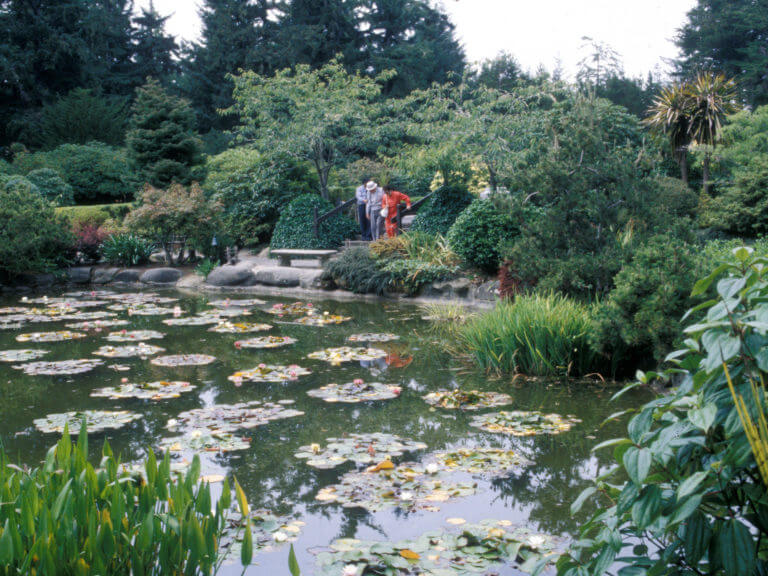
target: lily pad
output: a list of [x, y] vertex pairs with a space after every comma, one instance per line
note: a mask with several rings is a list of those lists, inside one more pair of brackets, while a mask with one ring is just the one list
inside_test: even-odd
[[493, 476], [506, 476], [511, 472], [532, 464], [529, 460], [522, 456], [517, 451], [492, 448], [459, 448], [461, 449], [433, 452], [427, 456], [427, 470], [433, 462], [441, 471], [450, 472], [460, 472]]
[[301, 376], [311, 374], [311, 371], [296, 365], [282, 366], [284, 365], [271, 365], [261, 364], [256, 367], [249, 370], [239, 371], [227, 378], [237, 384], [244, 382], [272, 382], [276, 383], [296, 380]]
[[0, 310], [0, 315], [19, 314], [26, 314], [29, 308], [23, 307], [2, 307]]
[[135, 345], [116, 346], [106, 345], [101, 347], [92, 353], [95, 355], [111, 358], [148, 357], [165, 351], [165, 349], [157, 346], [146, 344], [142, 342]]
[[117, 293], [101, 296], [100, 297], [111, 300], [116, 300], [126, 305], [167, 304], [173, 303], [178, 301], [178, 298], [161, 296], [153, 293]]
[[130, 331], [122, 330], [122, 331], [110, 333], [105, 339], [112, 342], [129, 342], [136, 341], [136, 342], [154, 339], [160, 339], [164, 338], [165, 334], [152, 330], [140, 330]]
[[312, 315], [297, 319], [294, 323], [310, 326], [324, 326], [338, 324], [351, 320], [351, 317], [346, 317], [338, 315], [331, 315], [326, 313], [322, 315]]
[[312, 303], [298, 302], [293, 302], [295, 303], [287, 304], [279, 303], [275, 304], [269, 309], [266, 312], [280, 316], [298, 316], [307, 315], [311, 313], [320, 313]]
[[79, 298], [85, 298], [89, 297], [94, 298], [110, 298], [119, 295], [113, 291], [109, 290], [95, 290], [91, 291], [85, 290], [79, 291], [73, 291], [64, 293], [63, 296], [65, 297], [78, 299]]
[[229, 433], [244, 429], [250, 429], [264, 425], [272, 421], [304, 415], [303, 412], [290, 408], [286, 408], [286, 404], [264, 403], [257, 401], [252, 401], [246, 403], [214, 405], [182, 412], [175, 418], [170, 420], [166, 427], [174, 431], [182, 427], [192, 430], [203, 431], [210, 433]]
[[393, 399], [399, 397], [402, 389], [398, 386], [375, 382], [369, 383], [361, 381], [355, 381], [350, 383], [340, 384], [332, 383], [324, 386], [318, 389], [311, 390], [306, 393], [310, 396], [319, 398], [327, 402], [332, 403], [340, 402], [345, 403], [357, 403], [371, 401]]
[[244, 308], [258, 306], [262, 305], [266, 303], [264, 300], [256, 299], [231, 299], [227, 298], [208, 302], [208, 305], [213, 307], [220, 308], [237, 307]]
[[352, 361], [369, 361], [387, 357], [387, 352], [383, 350], [373, 348], [355, 347], [333, 347], [321, 351], [310, 353], [306, 358], [326, 361], [334, 365]]
[[159, 306], [147, 305], [145, 306], [135, 306], [127, 308], [127, 314], [130, 316], [136, 315], [137, 316], [160, 316], [176, 313], [173, 308]]
[[426, 444], [394, 435], [382, 433], [352, 434], [343, 438], [327, 438], [327, 447], [321, 448], [318, 443], [300, 447], [294, 456], [301, 459], [306, 459], [308, 465], [319, 469], [331, 469], [348, 462], [352, 462], [358, 465], [366, 465], [400, 456], [405, 452], [409, 452], [426, 449]]
[[[286, 516], [278, 516], [267, 510], [252, 511], [249, 517], [252, 535], [252, 541], [255, 551], [262, 552], [268, 552], [284, 544], [294, 543], [298, 538], [305, 524], [303, 521]], [[242, 524], [238, 515], [229, 519], [221, 539], [220, 552], [224, 559], [224, 564], [239, 564], [243, 538]], [[256, 563], [255, 557], [252, 563]]]
[[43, 433], [62, 433], [67, 425], [71, 435], [78, 435], [84, 417], [86, 420], [88, 433], [100, 432], [109, 429], [118, 429], [144, 416], [128, 411], [112, 411], [86, 410], [84, 411], [74, 411], [48, 415], [44, 418], [34, 420], [35, 427]]
[[183, 317], [167, 319], [162, 320], [163, 323], [170, 326], [198, 326], [216, 324], [220, 322], [220, 318], [213, 316], [191, 316], [189, 317]]
[[168, 367], [187, 366], [194, 366], [207, 365], [216, 361], [216, 357], [202, 354], [181, 354], [179, 355], [173, 355], [156, 357], [151, 360], [151, 363], [155, 365]]
[[428, 394], [422, 397], [430, 405], [446, 409], [475, 410], [511, 404], [513, 400], [511, 396], [505, 393], [489, 392], [483, 392], [475, 390], [467, 391], [459, 389], [449, 390], [442, 390]]
[[63, 315], [59, 318], [62, 320], [73, 321], [90, 321], [101, 320], [109, 318], [114, 318], [118, 314], [104, 311], [93, 311], [91, 312], [76, 312]]
[[51, 343], [79, 339], [88, 336], [84, 333], [65, 330], [64, 331], [28, 333], [17, 335], [16, 340], [20, 342]]
[[22, 370], [25, 374], [32, 375], [73, 375], [88, 372], [99, 366], [104, 364], [104, 361], [97, 359], [77, 359], [75, 360], [70, 360], [46, 362], [32, 362], [13, 366], [13, 368]]
[[188, 382], [180, 381], [156, 381], [154, 382], [136, 384], [130, 383], [122, 384], [119, 386], [100, 388], [93, 391], [90, 395], [92, 397], [102, 397], [114, 400], [129, 398], [133, 398], [149, 400], [163, 400], [177, 398], [183, 393], [189, 392], [197, 388]]
[[293, 344], [298, 340], [285, 336], [265, 336], [263, 337], [256, 337], [234, 342], [236, 347], [263, 349], [276, 348]]
[[85, 321], [65, 324], [66, 327], [73, 330], [92, 330], [99, 331], [105, 328], [130, 325], [130, 321], [121, 319], [117, 320], [103, 320]]
[[98, 307], [105, 306], [109, 304], [109, 302], [104, 300], [69, 300], [64, 303], [68, 306], [75, 308], [93, 308]]
[[218, 432], [216, 433], [206, 433], [200, 430], [195, 430], [183, 436], [162, 439], [157, 447], [162, 451], [187, 453], [210, 452], [219, 452], [223, 453], [242, 450], [247, 450], [250, 446], [250, 439], [236, 436], [229, 433]]
[[399, 340], [400, 336], [390, 333], [363, 333], [361, 334], [354, 334], [348, 337], [348, 342], [382, 343]]
[[226, 322], [222, 322], [208, 330], [212, 332], [223, 333], [232, 333], [236, 334], [258, 332], [271, 330], [272, 326], [268, 324], [254, 323], [248, 323], [244, 322], [240, 323], [235, 323], [227, 321]]
[[573, 417], [564, 417], [557, 414], [543, 414], [537, 411], [530, 412], [522, 411], [502, 411], [474, 416], [470, 425], [488, 432], [506, 434], [516, 436], [529, 436], [541, 434], [557, 434], [570, 430], [572, 426], [581, 421]]
[[0, 362], [26, 362], [40, 358], [50, 352], [49, 350], [29, 349], [20, 349], [18, 350], [12, 350], [0, 351]]

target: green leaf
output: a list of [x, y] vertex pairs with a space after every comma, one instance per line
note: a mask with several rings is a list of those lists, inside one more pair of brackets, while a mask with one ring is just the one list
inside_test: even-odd
[[236, 479], [234, 479], [236, 495], [236, 497], [241, 515], [245, 517], [249, 516], [249, 506], [244, 492]]
[[688, 418], [693, 425], [705, 432], [709, 430], [713, 423], [714, 423], [717, 411], [717, 406], [713, 403], [709, 403], [701, 408], [694, 410], [689, 410], [687, 414]]
[[697, 281], [694, 286], [691, 296], [697, 296], [706, 292], [714, 281], [719, 276], [724, 272], [729, 269], [729, 264], [721, 264], [708, 276]]
[[696, 510], [689, 518], [684, 526], [683, 543], [686, 559], [690, 565], [697, 565], [702, 558], [709, 547], [712, 534], [709, 522], [702, 512]]
[[746, 278], [741, 277], [739, 278], [725, 278], [719, 281], [717, 285], [717, 293], [724, 299], [729, 299], [735, 296], [743, 289], [746, 284]]
[[591, 486], [582, 491], [575, 501], [571, 505], [570, 509], [572, 515], [577, 513], [582, 507], [585, 501], [591, 496], [597, 492], [597, 487]]
[[673, 513], [669, 521], [670, 526], [684, 521], [696, 511], [701, 504], [703, 498], [701, 494], [697, 494], [685, 500], [682, 504], [678, 504]]
[[652, 455], [649, 449], [639, 449], [635, 447], [631, 447], [623, 454], [623, 464], [631, 480], [637, 485], [641, 485], [649, 473], [652, 461]]
[[682, 500], [694, 492], [707, 476], [708, 472], [702, 471], [693, 474], [684, 480], [678, 487], [676, 492], [678, 500]]
[[631, 440], [637, 444], [645, 433], [649, 431], [653, 420], [653, 408], [646, 408], [641, 412], [630, 420], [628, 427], [628, 433]]
[[6, 518], [4, 529], [0, 538], [0, 566], [8, 566], [13, 563], [14, 555], [14, 550], [13, 543], [9, 526], [9, 520]]
[[723, 568], [727, 576], [740, 576], [752, 574], [756, 559], [755, 543], [747, 527], [737, 520], [731, 519], [724, 523], [719, 534], [719, 546]]
[[251, 564], [253, 556], [253, 539], [251, 526], [249, 518], [244, 521], [244, 533], [241, 551], [241, 562], [244, 567]]
[[300, 568], [297, 561], [292, 543], [289, 551], [288, 562], [289, 570], [292, 576], [300, 576], [301, 574]]
[[603, 448], [618, 445], [627, 444], [631, 444], [630, 440], [626, 438], [620, 438], [608, 440], [601, 442], [593, 447], [592, 446], [591, 452], [594, 452]]
[[632, 519], [640, 530], [643, 530], [655, 521], [661, 512], [661, 489], [656, 485], [650, 485], [645, 487], [640, 497], [634, 504], [631, 511]]

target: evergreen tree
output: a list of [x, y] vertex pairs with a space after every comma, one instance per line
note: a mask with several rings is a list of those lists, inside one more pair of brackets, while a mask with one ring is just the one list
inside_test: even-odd
[[232, 105], [232, 84], [227, 78], [227, 74], [235, 74], [241, 69], [265, 73], [271, 70], [268, 46], [267, 35], [272, 25], [267, 17], [279, 6], [277, 0], [204, 0], [200, 15], [202, 23], [202, 38], [200, 42], [187, 47], [183, 91], [192, 103], [198, 116], [198, 124], [202, 132], [229, 127], [230, 123], [219, 115], [218, 111]]
[[135, 43], [134, 70], [141, 83], [148, 77], [152, 77], [162, 79], [170, 77], [178, 71], [176, 58], [179, 48], [174, 37], [165, 33], [165, 26], [169, 16], [161, 16], [154, 7], [154, 2], [150, 1], [149, 8], [142, 8], [140, 15], [133, 18], [133, 22], [135, 26], [134, 39]]
[[527, 76], [522, 70], [518, 61], [509, 53], [503, 52], [494, 58], [483, 61], [478, 69], [474, 72], [472, 80], [477, 84], [493, 89], [509, 92], [526, 81]]
[[201, 163], [201, 143], [195, 131], [195, 114], [187, 101], [167, 93], [156, 79], [149, 79], [145, 85], [138, 89], [129, 131], [126, 140], [132, 162], [145, 181], [153, 186], [164, 187], [173, 182], [188, 184], [191, 180], [193, 167]]

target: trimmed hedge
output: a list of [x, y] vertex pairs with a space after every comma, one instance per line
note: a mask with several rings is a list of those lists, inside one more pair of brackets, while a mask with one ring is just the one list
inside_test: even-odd
[[489, 274], [495, 273], [498, 269], [500, 262], [499, 246], [501, 241], [519, 233], [519, 228], [508, 213], [502, 212], [491, 199], [476, 199], [458, 217], [448, 232], [447, 239], [451, 248], [469, 264]]
[[333, 209], [332, 203], [314, 194], [304, 194], [292, 201], [282, 213], [275, 227], [270, 246], [273, 249], [335, 249], [340, 247], [346, 239], [354, 237], [358, 231], [358, 227], [354, 220], [344, 215], [338, 215], [324, 221], [320, 224], [318, 237], [315, 237], [313, 229], [313, 208], [317, 207], [318, 214], [322, 214]]
[[473, 201], [474, 197], [464, 186], [446, 185], [437, 191], [418, 212], [410, 230], [445, 235], [463, 210]]

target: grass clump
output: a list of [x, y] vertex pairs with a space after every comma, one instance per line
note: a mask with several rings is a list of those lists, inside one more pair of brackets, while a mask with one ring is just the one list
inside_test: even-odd
[[519, 297], [514, 303], [502, 302], [494, 310], [471, 319], [457, 331], [461, 348], [466, 351], [479, 366], [487, 370], [502, 373], [519, 373], [531, 376], [583, 376], [597, 369], [597, 357], [590, 347], [588, 339], [591, 323], [590, 308], [559, 294], [534, 294]]

